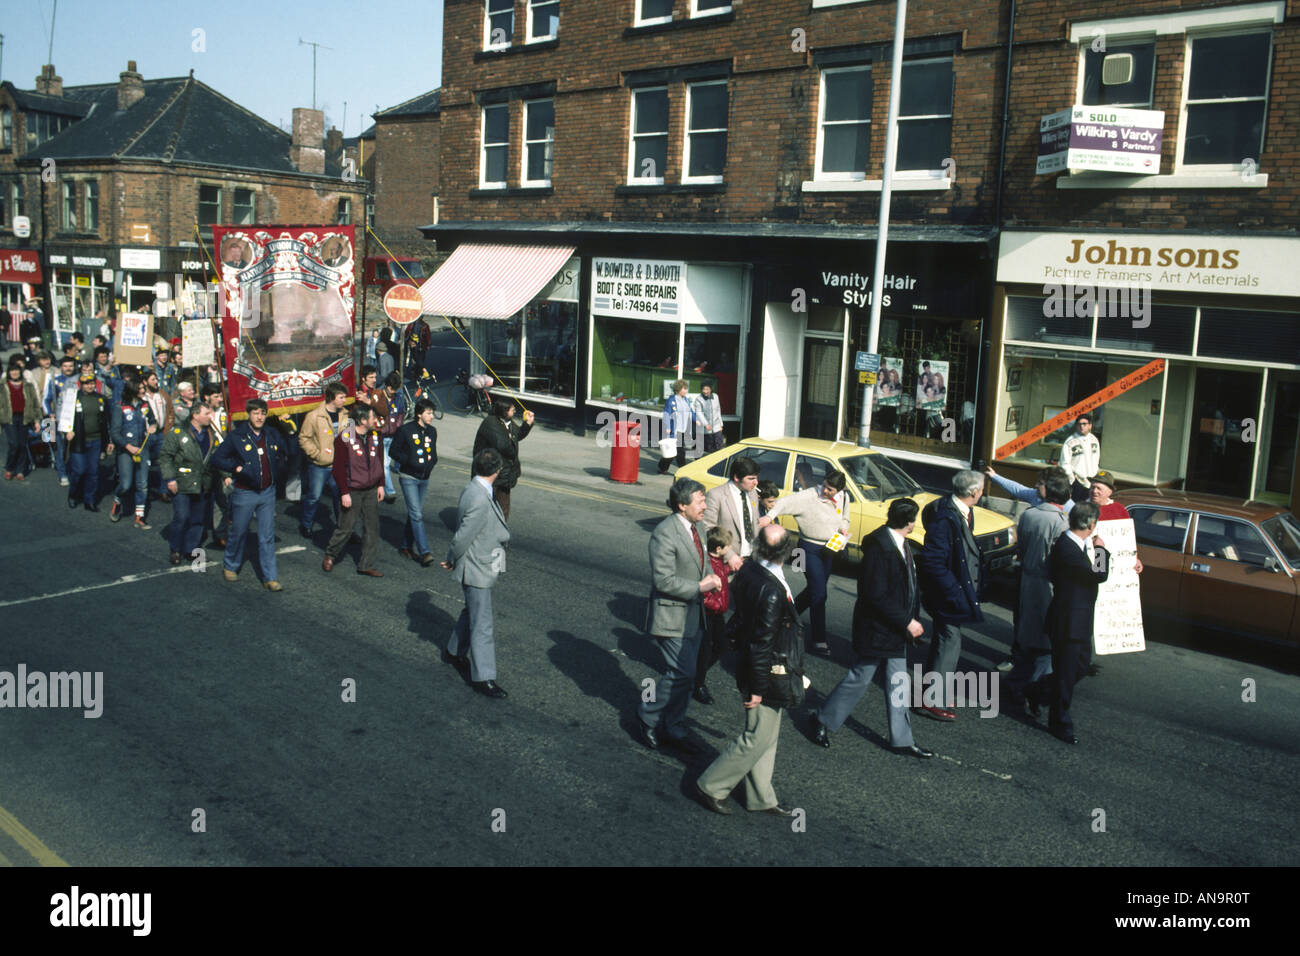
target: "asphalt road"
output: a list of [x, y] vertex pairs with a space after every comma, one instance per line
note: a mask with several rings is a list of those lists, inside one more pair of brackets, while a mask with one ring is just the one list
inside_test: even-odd
[[[296, 534], [296, 503], [279, 503], [280, 595], [263, 592], [249, 564], [236, 584], [224, 584], [216, 557], [204, 572], [169, 569], [162, 532], [170, 506], [154, 504], [151, 533], [68, 508], [49, 471], [0, 486], [0, 669], [103, 671], [103, 715], [95, 720], [71, 710], [0, 709], [0, 860], [28, 866], [58, 858], [79, 865], [797, 864], [818, 865], [1285, 865], [1295, 859], [1300, 679], [1285, 670], [1166, 644], [1107, 661], [1102, 676], [1080, 684], [1075, 707], [1080, 746], [1064, 746], [1029, 718], [964, 711], [953, 725], [915, 719], [916, 740], [941, 755], [930, 762], [897, 756], [884, 749], [884, 691], [874, 686], [826, 751], [804, 738], [805, 715], [784, 716], [774, 782], [781, 800], [804, 810], [804, 830], [765, 814], [716, 817], [689, 800], [689, 787], [710, 757], [687, 761], [647, 750], [628, 736], [641, 681], [656, 674], [650, 641], [642, 635], [649, 532], [662, 512], [629, 497], [527, 476], [514, 494], [507, 572], [494, 594], [500, 680], [510, 699], [485, 700], [438, 655], [462, 602], [446, 572], [401, 561], [395, 553], [405, 509], [382, 505], [381, 580], [354, 575], [355, 546], [329, 576], [320, 567], [321, 534], [311, 545]], [[711, 675], [716, 705], [689, 707], [696, 737], [716, 752], [738, 732], [743, 716], [730, 675], [721, 667]], [[811, 662], [814, 706], [844, 674], [853, 581], [835, 577], [828, 616], [836, 660]], [[430, 485], [425, 512], [435, 553], [445, 547], [466, 467], [446, 454]], [[1004, 657], [1010, 636], [1008, 611], [990, 605], [989, 620], [964, 647], [965, 668], [988, 668]], [[1242, 702], [1244, 679], [1255, 681], [1256, 702]], [[355, 703], [342, 700], [345, 680], [355, 681]], [[195, 809], [204, 811], [205, 832], [192, 832]]]

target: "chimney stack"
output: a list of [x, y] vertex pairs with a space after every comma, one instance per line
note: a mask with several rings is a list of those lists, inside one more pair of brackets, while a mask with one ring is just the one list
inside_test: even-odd
[[62, 77], [55, 75], [55, 68], [51, 63], [42, 66], [40, 75], [36, 78], [35, 87], [37, 93], [58, 97], [63, 96]]
[[337, 159], [342, 151], [342, 132], [332, 126], [326, 135], [325, 143], [326, 157]]
[[144, 89], [142, 75], [136, 71], [136, 61], [129, 60], [125, 71], [120, 74], [117, 92], [117, 111], [125, 110], [144, 97]]
[[292, 129], [290, 159], [293, 165], [301, 172], [318, 175], [323, 175], [325, 171], [324, 127], [324, 111], [304, 108], [294, 108], [292, 112]]

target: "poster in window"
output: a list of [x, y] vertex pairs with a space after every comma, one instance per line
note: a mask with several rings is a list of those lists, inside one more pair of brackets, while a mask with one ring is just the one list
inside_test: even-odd
[[899, 406], [902, 389], [903, 359], [899, 358], [882, 356], [875, 392], [874, 401], [877, 406], [890, 407], [895, 407]]
[[244, 402], [254, 397], [266, 400], [272, 412], [294, 412], [319, 404], [324, 387], [338, 381], [351, 392], [355, 385], [352, 341], [354, 313], [354, 226], [268, 226], [230, 227], [212, 226], [225, 302], [221, 323], [233, 418], [242, 418]]
[[949, 363], [936, 359], [926, 359], [919, 363], [916, 390], [916, 397], [918, 408], [928, 412], [942, 412], [946, 405], [946, 397]]

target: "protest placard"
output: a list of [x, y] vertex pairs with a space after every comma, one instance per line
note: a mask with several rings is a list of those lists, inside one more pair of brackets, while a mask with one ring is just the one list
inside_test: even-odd
[[1145, 647], [1139, 579], [1136, 569], [1137, 545], [1133, 519], [1097, 521], [1095, 534], [1101, 538], [1110, 555], [1109, 579], [1100, 585], [1094, 615], [1094, 652], [1099, 655], [1144, 651]]

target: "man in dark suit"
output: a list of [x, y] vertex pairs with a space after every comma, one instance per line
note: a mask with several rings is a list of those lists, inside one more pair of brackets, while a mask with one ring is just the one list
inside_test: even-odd
[[814, 717], [814, 741], [824, 747], [830, 747], [830, 734], [840, 728], [869, 686], [882, 660], [885, 664], [887, 713], [890, 747], [895, 752], [926, 759], [934, 756], [933, 752], [914, 744], [910, 720], [906, 657], [906, 645], [920, 641], [925, 630], [919, 620], [920, 603], [914, 563], [907, 537], [914, 529], [919, 508], [910, 497], [890, 501], [886, 524], [863, 539], [857, 598], [853, 619], [853, 645], [857, 660]]
[[1086, 667], [1086, 658], [1093, 639], [1094, 614], [1099, 585], [1108, 579], [1109, 555], [1101, 538], [1093, 535], [1099, 513], [1098, 507], [1091, 502], [1079, 502], [1069, 515], [1069, 530], [1057, 539], [1049, 559], [1053, 596], [1046, 623], [1051, 640], [1055, 691], [1052, 699], [1049, 727], [1054, 735], [1069, 744], [1078, 744], [1070, 712], [1074, 686]]
[[503, 462], [501, 470], [494, 487], [495, 498], [507, 520], [510, 513], [510, 494], [522, 473], [518, 452], [518, 445], [531, 431], [535, 418], [531, 411], [526, 411], [523, 416], [524, 422], [522, 426], [513, 420], [516, 412], [515, 404], [509, 400], [497, 399], [493, 403], [493, 413], [482, 422], [476, 434], [473, 450], [474, 458], [485, 448], [493, 448], [501, 455]]
[[701, 749], [686, 737], [684, 718], [691, 693], [703, 625], [701, 595], [721, 587], [719, 577], [711, 571], [704, 549], [705, 528], [701, 521], [706, 505], [704, 488], [699, 482], [685, 478], [674, 481], [667, 502], [672, 513], [661, 521], [652, 533], [648, 549], [654, 586], [650, 597], [647, 631], [656, 641], [664, 661], [664, 676], [644, 690], [638, 709], [640, 741], [653, 750], [667, 743], [691, 754]]
[[[983, 495], [985, 480], [983, 474], [963, 469], [953, 477], [953, 495], [932, 501], [921, 517], [926, 539], [916, 562], [923, 604], [934, 620], [935, 631], [925, 670], [943, 676], [945, 689], [950, 686], [947, 675], [955, 670], [960, 660], [963, 624], [980, 622], [984, 619], [979, 603], [982, 586], [982, 562], [974, 531], [974, 507]], [[948, 721], [956, 720], [953, 701], [947, 700], [944, 707], [923, 706], [918, 711], [934, 719]]]

